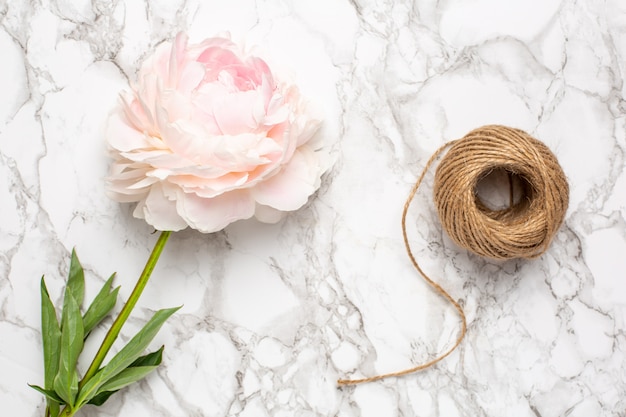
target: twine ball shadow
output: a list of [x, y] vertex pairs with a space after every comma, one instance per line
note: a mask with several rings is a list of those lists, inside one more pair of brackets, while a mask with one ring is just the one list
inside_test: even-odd
[[[451, 239], [460, 246], [482, 256], [497, 259], [528, 258], [538, 257], [545, 252], [564, 218], [569, 198], [569, 188], [566, 177], [555, 156], [543, 143], [521, 130], [499, 125], [490, 125], [473, 130], [464, 137], [454, 142], [435, 170], [434, 201], [443, 227]], [[495, 170], [506, 171], [510, 177], [517, 177], [522, 186], [522, 198], [508, 207], [500, 210], [490, 208], [480, 200], [476, 191], [478, 183]]]

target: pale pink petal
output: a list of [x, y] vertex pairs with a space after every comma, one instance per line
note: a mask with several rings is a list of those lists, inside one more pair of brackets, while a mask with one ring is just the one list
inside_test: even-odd
[[185, 51], [188, 38], [186, 34], [180, 31], [177, 35], [171, 47], [171, 51], [168, 68], [168, 77], [164, 79], [167, 83], [167, 88], [176, 88], [182, 72], [183, 65], [185, 58]]
[[289, 106], [285, 104], [282, 96], [278, 94], [273, 94], [270, 98], [266, 105], [266, 111], [262, 118], [263, 119], [259, 119], [259, 123], [264, 125], [269, 126], [275, 125], [283, 123], [288, 120], [290, 114], [290, 110]]
[[162, 92], [160, 106], [161, 110], [166, 116], [168, 122], [171, 122], [182, 119], [190, 119], [194, 109], [188, 94], [181, 94], [179, 91], [173, 90]]
[[153, 74], [165, 80], [169, 71], [169, 61], [171, 54], [172, 42], [166, 41], [157, 46], [154, 53], [145, 60], [140, 69], [138, 79], [141, 80], [145, 74]]
[[198, 88], [203, 80], [205, 75], [205, 69], [203, 65], [199, 63], [195, 62], [190, 62], [183, 68], [177, 88], [178, 91], [186, 94], [190, 94], [192, 90]]
[[120, 95], [121, 106], [124, 114], [131, 126], [142, 132], [150, 129], [153, 124], [151, 115], [145, 114], [144, 109], [139, 99], [135, 93], [122, 92]]
[[180, 160], [180, 158], [176, 159], [176, 155], [172, 155], [171, 161], [163, 159], [155, 159], [151, 164], [161, 170], [169, 172], [172, 175], [187, 175], [197, 177], [210, 179], [219, 177], [228, 173], [229, 171], [218, 166], [210, 165], [200, 165], [189, 161], [185, 162]]
[[158, 182], [159, 180], [158, 178], [152, 177], [148, 172], [145, 177], [133, 183], [128, 185], [127, 189], [130, 191], [138, 190], [142, 190]]
[[156, 161], [160, 161], [160, 160], [169, 162], [173, 166], [183, 166], [189, 162], [181, 161], [180, 157], [172, 154], [170, 150], [156, 149], [149, 149], [145, 150], [139, 149], [126, 152], [120, 152], [120, 155], [129, 160], [136, 162], [142, 162], [147, 164], [154, 165]]
[[295, 151], [290, 161], [282, 169], [279, 173], [270, 178], [260, 182], [252, 188], [253, 197], [258, 203], [272, 207], [279, 210], [288, 211], [296, 210], [305, 204], [310, 196], [319, 188], [321, 174], [318, 159], [314, 152], [306, 148], [302, 148]]
[[187, 193], [192, 193], [203, 198], [211, 198], [242, 187], [247, 181], [248, 177], [248, 173], [229, 173], [217, 178], [203, 178], [196, 176], [170, 176], [169, 182], [178, 186]]
[[193, 194], [179, 193], [177, 201], [177, 210], [181, 217], [183, 217], [190, 227], [205, 233], [211, 233], [221, 230], [229, 224], [235, 221], [252, 217], [255, 210], [255, 202], [246, 190], [237, 190], [220, 195], [209, 199], [199, 197]]
[[296, 142], [296, 146], [300, 147], [306, 143], [315, 136], [321, 126], [321, 122], [319, 118], [315, 118], [311, 116], [304, 112], [296, 112], [298, 115], [293, 121], [292, 123], [294, 127], [294, 132], [297, 132]]
[[270, 88], [273, 89], [275, 88], [275, 84], [272, 73], [269, 67], [265, 61], [257, 57], [251, 57], [246, 60], [246, 65], [253, 70], [250, 72], [249, 76], [255, 85], [260, 85], [264, 82], [268, 83]]
[[163, 231], [176, 231], [185, 229], [188, 226], [184, 219], [177, 213], [176, 206], [176, 202], [171, 200], [166, 197], [160, 184], [154, 184], [151, 188], [149, 193], [142, 204], [138, 205], [134, 213], [135, 217], [142, 218], [156, 229]]
[[265, 223], [274, 224], [280, 221], [284, 216], [285, 212], [281, 211], [265, 205], [257, 204], [254, 217], [261, 222]]
[[168, 122], [168, 115], [163, 109], [157, 108], [157, 118], [163, 141], [168, 147], [172, 153], [186, 160], [195, 162], [197, 164], [202, 164], [206, 157], [212, 155], [213, 151], [211, 143], [208, 139], [209, 135], [204, 130], [202, 126], [191, 121], [183, 119], [178, 120], [172, 123]]
[[242, 63], [241, 59], [231, 50], [229, 48], [225, 48], [226, 45], [211, 45], [204, 48], [203, 52], [197, 57], [197, 61], [215, 68], [233, 65], [241, 65]]
[[147, 177], [146, 173], [149, 167], [140, 164], [136, 164], [129, 161], [117, 161], [112, 164], [109, 177], [106, 179], [107, 183], [107, 190], [110, 198], [120, 202], [136, 202], [144, 198], [147, 193], [147, 189], [139, 189], [133, 186]]
[[119, 151], [129, 151], [135, 149], [145, 149], [151, 147], [150, 142], [146, 139], [146, 135], [129, 124], [128, 120], [120, 108], [109, 117], [106, 129], [105, 135], [109, 144], [111, 146]]
[[[231, 51], [222, 48], [212, 47], [205, 50], [198, 59], [205, 67], [205, 82], [215, 82], [229, 72], [228, 69], [241, 65], [241, 60]], [[234, 80], [236, 76], [236, 71], [234, 70], [229, 76], [233, 86], [235, 85]]]
[[107, 182], [107, 194], [112, 199], [119, 202], [126, 203], [137, 202], [144, 198], [147, 193], [147, 190], [140, 190], [132, 189], [129, 187], [137, 181], [134, 179], [123, 180], [119, 179], [109, 179]]
[[139, 106], [144, 117], [143, 128], [151, 134], [157, 134], [158, 130], [156, 125], [155, 114], [156, 113], [155, 106], [160, 100], [160, 79], [153, 74], [149, 74], [144, 77], [140, 85], [140, 88], [136, 91], [137, 99], [133, 104]]
[[203, 110], [196, 106], [193, 106], [191, 115], [190, 120], [196, 120], [200, 121], [201, 125], [208, 135], [222, 135], [223, 133], [217, 124], [213, 115], [204, 112]]
[[135, 194], [126, 194], [122, 192], [119, 192], [121, 185], [115, 186], [109, 184], [106, 191], [106, 195], [111, 199], [117, 202], [122, 203], [136, 203], [141, 200], [142, 196]]
[[200, 116], [204, 122], [206, 131], [212, 134], [219, 135], [224, 133], [219, 127], [215, 119], [214, 109], [219, 106], [215, 103], [223, 96], [229, 94], [228, 89], [223, 85], [219, 83], [205, 83], [192, 95], [192, 102], [195, 107], [194, 117]]
[[220, 98], [214, 101], [213, 113], [216, 121], [222, 132], [227, 135], [237, 135], [241, 133], [251, 133], [257, 126], [254, 114], [258, 111], [257, 104], [262, 112], [263, 107], [263, 103], [259, 101], [259, 95], [255, 90], [248, 91], [228, 94], [220, 96]]
[[[208, 48], [214, 47], [218, 47], [235, 51], [237, 47], [229, 37], [211, 37], [213, 38], [208, 38], [204, 40], [200, 43], [194, 46], [193, 48], [199, 50], [197, 57]], [[189, 51], [191, 48], [189, 46]]]

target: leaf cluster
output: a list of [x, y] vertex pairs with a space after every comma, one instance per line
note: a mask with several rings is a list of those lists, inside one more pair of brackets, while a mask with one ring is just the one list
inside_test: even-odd
[[93, 329], [107, 317], [116, 305], [119, 287], [112, 289], [112, 284], [115, 274], [108, 279], [83, 314], [81, 310], [85, 289], [84, 271], [75, 252], [72, 251], [70, 267], [59, 322], [57, 312], [51, 300], [43, 276], [41, 280], [41, 310], [44, 368], [44, 387], [28, 384], [34, 389], [45, 395], [47, 400], [46, 417], [59, 417], [63, 406], [63, 416], [71, 416], [86, 404], [101, 405], [115, 392], [145, 377], [161, 363], [163, 347], [146, 355], [141, 355], [156, 335], [162, 325], [178, 308], [158, 310], [144, 326], [110, 361], [91, 377], [86, 380], [80, 380], [77, 363], [85, 341]]

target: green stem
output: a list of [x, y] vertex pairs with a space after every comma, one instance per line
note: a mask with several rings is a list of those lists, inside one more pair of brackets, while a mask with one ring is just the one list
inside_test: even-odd
[[75, 412], [76, 411], [72, 411], [69, 407], [67, 407], [63, 409], [59, 415], [59, 417], [70, 417], [74, 416]]
[[104, 339], [90, 366], [79, 384], [79, 389], [83, 387], [88, 380], [95, 375], [120, 332], [122, 327], [128, 318], [142, 293], [153, 271], [163, 249], [171, 233], [170, 231], [162, 231], [148, 260], [141, 275], [138, 280], [128, 300], [120, 312]]

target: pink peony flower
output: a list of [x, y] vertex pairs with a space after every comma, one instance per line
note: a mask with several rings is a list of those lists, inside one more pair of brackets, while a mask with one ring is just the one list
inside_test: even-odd
[[115, 159], [108, 180], [108, 189], [113, 199], [122, 202], [136, 202], [135, 217], [144, 219], [158, 230], [179, 230], [190, 227], [206, 233], [220, 230], [232, 222], [253, 217], [265, 222], [277, 222], [283, 213], [300, 208], [317, 189], [324, 169], [312, 139], [320, 124], [310, 113], [296, 86], [277, 79], [264, 61], [256, 56], [244, 56], [232, 41], [224, 38], [211, 38], [195, 45], [188, 45], [186, 35], [180, 33], [173, 43], [165, 42], [141, 65], [137, 85], [129, 92], [122, 94], [120, 107], [109, 117], [107, 139]]

